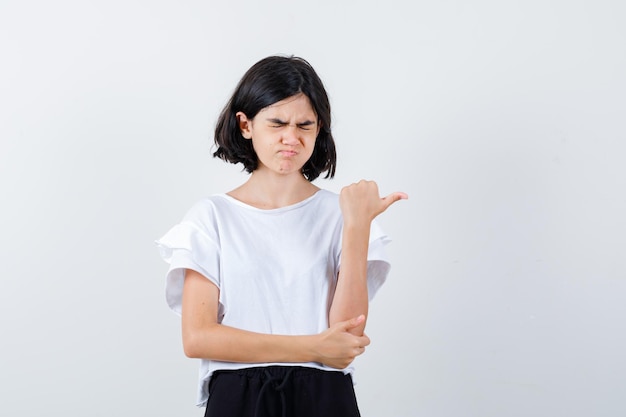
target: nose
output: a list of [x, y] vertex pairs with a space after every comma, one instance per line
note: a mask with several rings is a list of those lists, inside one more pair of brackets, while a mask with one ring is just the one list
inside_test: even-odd
[[282, 139], [282, 143], [288, 145], [295, 145], [299, 142], [298, 131], [298, 127], [293, 125], [287, 125], [289, 126], [285, 126], [285, 128], [283, 131]]

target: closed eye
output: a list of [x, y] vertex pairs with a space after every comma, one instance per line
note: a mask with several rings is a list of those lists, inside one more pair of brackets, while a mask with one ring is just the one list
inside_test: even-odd
[[269, 123], [270, 127], [274, 128], [278, 128], [283, 127], [287, 125], [287, 123], [279, 119], [267, 119], [267, 120]]
[[[272, 118], [274, 119], [267, 119], [271, 128], [281, 128], [289, 125], [290, 124], [286, 122], [279, 119]], [[307, 120], [301, 123], [297, 123], [296, 126], [300, 129], [306, 131], [312, 130], [313, 126], [315, 126], [316, 122]]]
[[301, 129], [306, 131], [311, 130], [315, 126], [316, 122], [312, 121], [307, 121], [303, 122], [296, 125]]

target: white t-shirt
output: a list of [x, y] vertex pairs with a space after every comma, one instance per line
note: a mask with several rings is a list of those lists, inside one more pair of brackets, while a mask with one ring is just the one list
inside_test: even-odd
[[[225, 194], [214, 195], [197, 202], [182, 220], [157, 241], [162, 258], [170, 264], [166, 279], [166, 300], [172, 310], [180, 315], [185, 268], [195, 270], [211, 280], [220, 289], [218, 319], [222, 324], [237, 328], [266, 334], [299, 335], [317, 334], [328, 328], [328, 314], [335, 288], [340, 264], [342, 230], [343, 222], [337, 194], [321, 189], [310, 197], [296, 204], [276, 209], [265, 210], [250, 206]], [[372, 222], [368, 258], [368, 290], [370, 301], [386, 278], [390, 268], [383, 247], [390, 241], [377, 224]], [[300, 365], [331, 371], [336, 370], [317, 363], [234, 363], [202, 359], [200, 369], [198, 406], [204, 406], [208, 398], [208, 386], [210, 377], [214, 371], [272, 365]], [[351, 366], [342, 371], [346, 373], [354, 372]]]

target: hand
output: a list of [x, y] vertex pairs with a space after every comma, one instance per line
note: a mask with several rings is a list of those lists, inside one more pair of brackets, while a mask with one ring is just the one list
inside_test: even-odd
[[378, 215], [383, 212], [392, 204], [402, 199], [408, 199], [408, 194], [401, 192], [394, 192], [383, 198], [380, 198], [377, 184], [373, 181], [368, 181], [362, 180], [343, 188], [340, 193], [340, 205], [344, 219], [344, 223], [349, 224], [353, 222], [370, 222]]
[[355, 336], [348, 331], [362, 324], [365, 319], [365, 315], [345, 321], [336, 323], [325, 331], [316, 336], [317, 343], [313, 348], [318, 359], [317, 361], [333, 368], [342, 369], [346, 368], [356, 357], [364, 352], [366, 346], [370, 344], [370, 340], [366, 335], [360, 336]]

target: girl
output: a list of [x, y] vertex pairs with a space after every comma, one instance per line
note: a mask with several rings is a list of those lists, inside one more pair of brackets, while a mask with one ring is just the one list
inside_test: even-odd
[[223, 417], [266, 416], [360, 416], [352, 384], [352, 362], [370, 342], [364, 331], [370, 301], [390, 271], [383, 249], [388, 240], [373, 219], [393, 203], [408, 196], [398, 191], [380, 199], [376, 183], [364, 181], [344, 187], [339, 195], [319, 188], [311, 182], [324, 172], [329, 179], [335, 175], [336, 160], [329, 101], [322, 82], [308, 62], [298, 57], [269, 56], [252, 66], [242, 78], [216, 124], [214, 156], [234, 164], [241, 163], [250, 175], [246, 182], [228, 193], [214, 195], [197, 202], [180, 222], [157, 242], [163, 257], [170, 265], [167, 277], [166, 295], [169, 306], [182, 316], [183, 345], [186, 356], [201, 359], [198, 406], [206, 406], [205, 416]]

